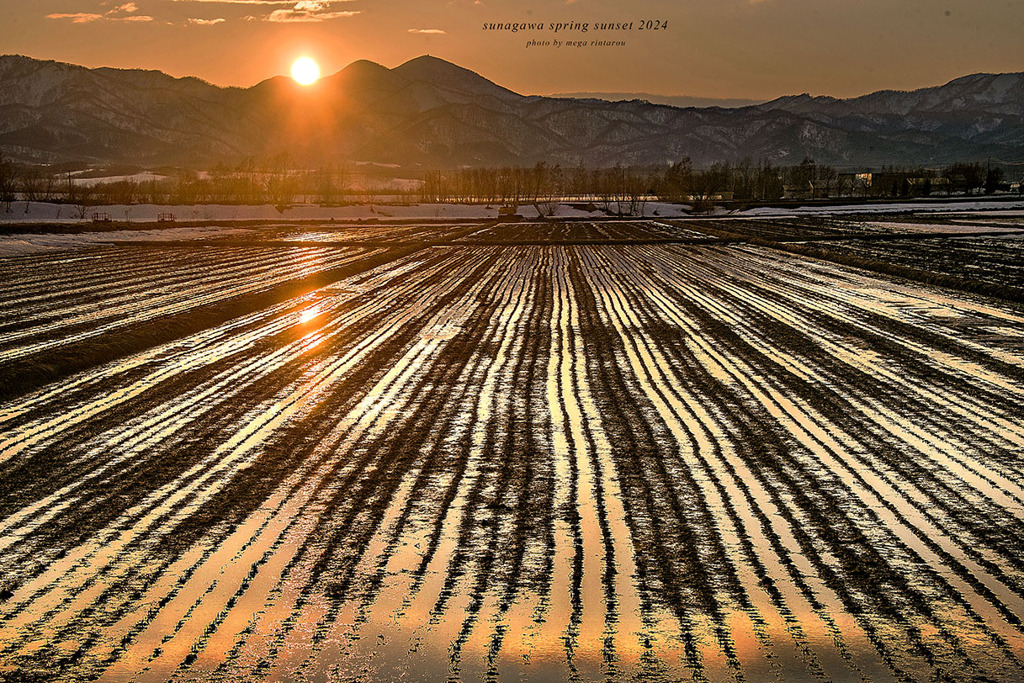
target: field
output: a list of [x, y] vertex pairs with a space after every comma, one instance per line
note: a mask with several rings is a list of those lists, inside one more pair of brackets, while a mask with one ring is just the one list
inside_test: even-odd
[[1024, 307], [1012, 300], [859, 268], [779, 248], [804, 237], [828, 259], [834, 250], [949, 278], [950, 264], [982, 252], [991, 287], [1020, 284], [1020, 239], [968, 236], [1006, 227], [945, 222], [964, 238], [862, 220], [365, 225], [277, 226], [242, 236], [97, 246], [0, 260], [0, 567], [0, 681], [596, 681], [1021, 681], [1024, 666]]

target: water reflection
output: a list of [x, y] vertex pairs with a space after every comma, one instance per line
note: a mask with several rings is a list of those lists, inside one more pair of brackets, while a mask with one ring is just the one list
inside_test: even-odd
[[920, 289], [737, 247], [624, 247], [439, 248], [378, 268], [281, 306], [107, 367], [4, 406], [0, 449], [5, 489], [0, 552], [10, 570], [0, 577], [0, 677], [112, 681], [213, 680], [640, 680], [645, 681], [1020, 680], [1024, 673], [1024, 604], [1021, 386], [1001, 342], [1024, 334], [1024, 322], [1010, 307], [957, 301]]

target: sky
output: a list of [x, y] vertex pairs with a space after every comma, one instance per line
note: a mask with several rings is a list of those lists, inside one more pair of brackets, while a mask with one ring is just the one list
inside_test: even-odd
[[[1024, 71], [1024, 2], [1013, 0], [529, 0], [0, 0], [0, 14], [5, 20], [0, 51], [85, 65], [156, 69], [177, 76], [196, 76], [218, 85], [248, 87], [275, 75], [287, 74], [294, 59], [306, 54], [316, 60], [325, 74], [336, 72], [357, 59], [367, 59], [392, 68], [423, 53], [449, 60], [524, 95], [587, 91], [762, 99], [801, 93], [850, 97], [881, 89], [910, 89], [938, 85], [968, 73]], [[541, 23], [542, 29], [511, 30], [508, 24]], [[603, 23], [627, 26], [600, 30]], [[575, 25], [553, 30], [556, 23]]]

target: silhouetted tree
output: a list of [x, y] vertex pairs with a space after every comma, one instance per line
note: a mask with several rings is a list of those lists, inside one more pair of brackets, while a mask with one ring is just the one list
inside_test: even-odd
[[13, 163], [9, 160], [0, 157], [0, 200], [5, 206], [7, 212], [11, 212], [11, 204], [16, 198], [16, 188], [18, 176], [17, 171]]
[[986, 194], [993, 194], [1003, 182], [1005, 174], [1002, 168], [996, 167], [991, 167], [987, 170], [984, 185], [984, 190]]

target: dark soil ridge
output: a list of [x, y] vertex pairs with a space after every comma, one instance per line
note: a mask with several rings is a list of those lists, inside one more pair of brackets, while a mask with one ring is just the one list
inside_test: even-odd
[[[828, 242], [843, 241], [914, 241], [936, 239], [994, 237], [1024, 235], [1024, 230], [1001, 230], [957, 233], [897, 233], [869, 234], [853, 232], [823, 235], [801, 235], [789, 237], [779, 237], [769, 240], [748, 235], [715, 230], [715, 236], [703, 237], [659, 238], [655, 237], [574, 239], [555, 238], [547, 239], [475, 239], [462, 236], [439, 239], [433, 246], [471, 247], [475, 246], [602, 246], [655, 245], [708, 245], [738, 243], [761, 244], [768, 241], [782, 243]], [[145, 240], [117, 243], [119, 247], [303, 247], [329, 248], [361, 247], [370, 248], [404, 248], [423, 243], [399, 240], [294, 241], [290, 240], [262, 240], [213, 239], [209, 240], [181, 240], [177, 241]]]
[[807, 257], [817, 258], [841, 265], [891, 276], [895, 276], [927, 285], [944, 287], [968, 293], [987, 296], [1018, 304], [1024, 304], [1024, 288], [978, 281], [954, 275], [916, 268], [885, 261], [828, 250], [827, 246], [816, 246], [788, 243], [780, 241], [750, 240], [752, 244]]
[[[0, 401], [10, 400], [75, 373], [138, 353], [224, 323], [230, 320], [304, 295], [312, 291], [381, 266], [447, 240], [434, 240], [400, 245], [388, 244], [388, 251], [295, 281], [289, 281], [266, 290], [199, 307], [137, 325], [128, 332], [117, 330], [54, 350], [45, 351], [0, 368], [5, 380], [0, 388]], [[470, 233], [480, 228], [475, 224], [463, 232]]]
[[256, 227], [270, 227], [284, 225], [304, 225], [338, 227], [353, 226], [433, 225], [470, 224], [495, 223], [494, 219], [484, 217], [466, 218], [438, 218], [432, 217], [410, 218], [396, 218], [312, 219], [295, 219], [283, 218], [275, 219], [229, 220], [185, 220], [167, 223], [132, 221], [113, 221], [109, 223], [95, 223], [88, 221], [73, 223], [21, 223], [15, 222], [0, 224], [0, 235], [21, 234], [52, 234], [56, 233], [75, 234], [94, 232], [137, 231], [201, 227], [249, 228]]
[[[721, 239], [721, 243], [746, 243], [802, 256], [815, 258], [846, 266], [890, 276], [894, 276], [931, 286], [940, 286], [968, 293], [984, 295], [1015, 303], [1024, 303], [1024, 288], [981, 282], [946, 273], [932, 271], [830, 250], [827, 243], [849, 241], [881, 241], [894, 242], [1022, 235], [1024, 231], [1012, 230], [953, 233], [885, 234], [837, 234], [765, 238], [714, 228], [704, 224], [696, 228]], [[715, 242], [704, 242], [701, 244], [715, 244]]]
[[[854, 615], [864, 611], [857, 603], [865, 598], [871, 602], [874, 613], [886, 615], [902, 627], [911, 624], [908, 609], [935, 620], [935, 614], [923, 597], [910, 587], [893, 579], [898, 576], [870, 544], [864, 544], [858, 535], [851, 540], [851, 529], [837, 535], [836, 524], [847, 521], [833, 513], [841, 507], [838, 499], [817, 481], [814, 472], [796, 460], [790, 461], [790, 449], [766, 426], [771, 423], [762, 418], [751, 421], [748, 427], [743, 420], [733, 423], [731, 433], [748, 433], [752, 438], [738, 440], [735, 445], [763, 442], [757, 449], [739, 449], [741, 457], [758, 465], [752, 469], [759, 474], [772, 473], [761, 481], [792, 525], [802, 551], [828, 579], [836, 584], [832, 587]], [[673, 292], [670, 285], [665, 292], [691, 314], [714, 330], [714, 335], [748, 363], [757, 358], [758, 352], [728, 327], [710, 317], [679, 291]], [[821, 561], [812, 544], [815, 537], [829, 543], [829, 553], [841, 562], [844, 569], [840, 575]], [[796, 492], [797, 508], [812, 517], [815, 523], [808, 528], [791, 515], [792, 504], [784, 504], [787, 491]], [[705, 377], [701, 393], [717, 404], [725, 388]], [[822, 389], [798, 381], [792, 388], [793, 395], [814, 396]], [[771, 367], [773, 361], [767, 356], [759, 365], [766, 375], [781, 379], [786, 375]], [[637, 304], [632, 308], [646, 318], [654, 312], [635, 297], [635, 290], [631, 290], [630, 298]], [[657, 325], [656, 316], [648, 319], [667, 341], [679, 332]], [[727, 401], [720, 404], [723, 415], [741, 417], [741, 411], [730, 410]], [[665, 351], [673, 354], [683, 347], [677, 342], [666, 346]], [[788, 554], [775, 537], [771, 539], [783, 558]], [[844, 413], [832, 410], [831, 417], [838, 422], [844, 421]], [[820, 409], [828, 404], [820, 397], [812, 402]], [[774, 479], [791, 483], [779, 491]], [[881, 446], [875, 455], [885, 455], [885, 447]], [[974, 579], [968, 574], [961, 577], [973, 584]], [[882, 651], [881, 641], [871, 638]], [[863, 623], [865, 630], [870, 632], [870, 623]], [[861, 597], [854, 599], [853, 586]], [[850, 555], [854, 545], [861, 547]], [[913, 629], [908, 629], [908, 637], [913, 636]], [[935, 545], [936, 552], [945, 553]], [[806, 534], [813, 529], [815, 536]]]

